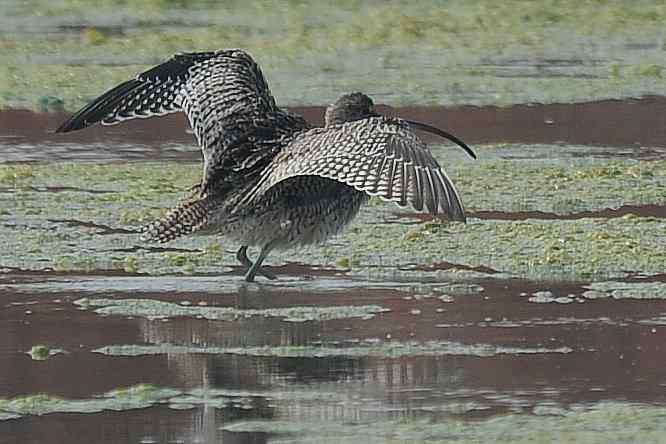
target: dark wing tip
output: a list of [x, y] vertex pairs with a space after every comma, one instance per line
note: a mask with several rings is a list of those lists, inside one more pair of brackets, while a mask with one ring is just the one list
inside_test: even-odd
[[134, 79], [122, 83], [111, 89], [82, 108], [73, 115], [56, 129], [55, 133], [65, 133], [85, 128], [101, 121], [109, 114], [113, 112], [116, 105], [129, 93], [140, 85], [140, 81]]
[[463, 210], [463, 212], [458, 213], [453, 215], [451, 218], [452, 221], [460, 222], [462, 223], [466, 223], [467, 221], [466, 215]]
[[453, 183], [448, 176], [445, 176], [446, 180], [445, 185], [450, 196], [450, 201], [449, 203], [451, 211], [450, 214], [451, 220], [466, 223], [466, 217], [465, 210], [462, 203], [461, 199]]
[[86, 122], [81, 120], [75, 119], [76, 115], [74, 115], [59, 126], [55, 131], [55, 133], [65, 133], [81, 129], [87, 127]]

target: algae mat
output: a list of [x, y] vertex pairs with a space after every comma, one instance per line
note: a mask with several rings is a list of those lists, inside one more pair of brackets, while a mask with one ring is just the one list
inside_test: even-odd
[[[537, 278], [590, 279], [623, 276], [629, 273], [662, 273], [666, 262], [666, 223], [663, 219], [640, 214], [643, 206], [663, 207], [666, 200], [666, 160], [635, 160], [589, 156], [589, 147], [566, 147], [567, 157], [557, 158], [558, 145], [490, 145], [477, 148], [483, 160], [471, 162], [449, 148], [435, 147], [434, 151], [452, 176], [471, 215], [467, 224], [432, 221], [423, 222], [396, 214], [396, 207], [373, 200], [347, 232], [320, 247], [308, 248], [296, 256], [293, 252], [273, 253], [268, 263], [300, 262], [328, 270], [349, 271], [375, 277], [401, 269], [429, 269], [435, 264], [446, 262], [469, 268]], [[0, 254], [0, 265], [9, 269], [77, 271], [122, 271], [130, 273], [221, 273], [236, 265], [233, 253], [238, 246], [213, 236], [197, 236], [158, 246], [140, 242], [138, 228], [157, 217], [186, 194], [184, 190], [196, 183], [201, 169], [195, 164], [169, 162], [121, 164], [21, 164], [0, 166], [0, 222], [3, 226], [5, 247]], [[607, 209], [629, 207], [635, 208], [621, 217], [608, 217]]]
[[[455, 417], [464, 412], [483, 412], [489, 406], [471, 402], [452, 402], [438, 410], [445, 415], [438, 421], [427, 421], [404, 415], [398, 421], [370, 420], [372, 407], [360, 417], [354, 417], [354, 410], [360, 411], [369, 400], [355, 401], [349, 394], [332, 392], [314, 394], [306, 390], [273, 391], [195, 390], [189, 392], [146, 385], [141, 385], [111, 391], [94, 398], [73, 400], [40, 395], [9, 399], [0, 399], [0, 420], [16, 419], [26, 415], [45, 415], [65, 411], [75, 418], [75, 414], [87, 414], [110, 410], [130, 411], [156, 405], [164, 405], [175, 411], [183, 411], [185, 415], [201, 406], [213, 409], [230, 411], [234, 409], [250, 412], [260, 409], [262, 402], [271, 402], [276, 410], [288, 411], [295, 408], [306, 408], [315, 402], [331, 405], [338, 419], [350, 421], [339, 425], [313, 417], [298, 422], [255, 420], [225, 424], [224, 419], [209, 415], [200, 418], [209, 429], [218, 427], [222, 430], [211, 434], [217, 440], [237, 434], [251, 440], [239, 440], [234, 442], [258, 442], [256, 438], [270, 433], [271, 442], [357, 442], [360, 437], [370, 443], [402, 442], [465, 443], [493, 441], [499, 443], [558, 442], [569, 441], [583, 443], [629, 442], [639, 438], [641, 443], [660, 443], [666, 430], [662, 424], [666, 413], [664, 408], [643, 404], [616, 402], [603, 402], [585, 406], [579, 405], [568, 408], [546, 403], [533, 407], [531, 415], [510, 414], [495, 418], [466, 422]], [[190, 432], [195, 439], [203, 430], [193, 427]]]
[[344, 92], [362, 90], [388, 104], [447, 104], [506, 105], [520, 103], [568, 103], [609, 98], [622, 98], [664, 93], [664, 73], [662, 29], [666, 11], [661, 3], [648, 1], [578, 2], [574, 0], [538, 2], [524, 0], [496, 1], [363, 2], [348, 0], [330, 3], [318, 0], [290, 2], [266, 1], [255, 2], [191, 0], [111, 1], [96, 2], [65, 0], [56, 2], [6, 0], [0, 20], [0, 106], [48, 110], [74, 110], [107, 89], [178, 52], [201, 51], [233, 47], [246, 48], [257, 58], [282, 105], [329, 103]]

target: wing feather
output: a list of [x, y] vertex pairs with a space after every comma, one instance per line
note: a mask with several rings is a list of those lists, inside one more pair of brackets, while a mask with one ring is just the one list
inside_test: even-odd
[[410, 170], [407, 163], [403, 161], [401, 164], [402, 168], [401, 167], [402, 173], [401, 196], [398, 205], [403, 207], [407, 206], [409, 201], [410, 195]]
[[432, 214], [437, 214], [439, 209], [439, 202], [437, 190], [435, 187], [434, 181], [431, 169], [425, 168], [423, 170], [425, 175], [427, 179], [429, 193], [426, 199], [426, 204], [428, 211]]
[[190, 68], [195, 67], [199, 64], [216, 56], [215, 52], [204, 52], [200, 53], [188, 53], [176, 55], [167, 61], [136, 76], [136, 78], [125, 82], [111, 89], [84, 107], [72, 116], [58, 128], [55, 132], [67, 132], [82, 129], [97, 123], [105, 125], [111, 125], [134, 118], [144, 118], [163, 115], [181, 110], [180, 92], [191, 75]]
[[393, 158], [389, 163], [388, 170], [386, 176], [386, 185], [385, 198], [390, 201], [393, 197], [393, 184], [395, 173], [395, 169], [397, 162]]
[[374, 194], [379, 193], [381, 183], [386, 181], [387, 176], [385, 172], [389, 167], [389, 164], [393, 162], [391, 159], [385, 156], [375, 156], [378, 161], [379, 166], [377, 167], [374, 179], [366, 178], [361, 182], [361, 186], [365, 186], [368, 193]]
[[455, 220], [458, 220], [465, 217], [464, 208], [462, 204], [458, 193], [453, 184], [445, 172], [440, 170], [436, 173], [442, 178], [442, 184], [447, 191], [448, 200], [447, 202], [447, 206], [442, 208], [442, 212], [450, 212]]
[[414, 208], [418, 211], [422, 211], [424, 202], [424, 192], [421, 174], [420, 173], [420, 167], [411, 165], [410, 168], [412, 170], [414, 187], [414, 197], [413, 204]]
[[[113, 125], [125, 120], [158, 116], [181, 111], [186, 115], [204, 155], [204, 173], [200, 189], [203, 194], [217, 179], [226, 175], [226, 167], [237, 168], [236, 159], [230, 162], [228, 153], [233, 147], [238, 153], [251, 148], [260, 131], [264, 132], [269, 127], [271, 134], [264, 137], [269, 140], [304, 129], [307, 125], [302, 118], [290, 115], [278, 108], [260, 69], [251, 56], [242, 50], [230, 49], [221, 51], [178, 54], [166, 61], [111, 89], [78, 111], [58, 128], [56, 132], [67, 132], [81, 129], [94, 124]], [[245, 145], [239, 148], [239, 140], [246, 140]]]
[[410, 205], [418, 211], [426, 210], [433, 214], [443, 214], [454, 220], [465, 221], [465, 213], [459, 196], [453, 184], [434, 158], [425, 144], [417, 138], [406, 122], [399, 119], [382, 117], [373, 117], [324, 128], [314, 129], [297, 134], [273, 160], [262, 174], [262, 178], [253, 190], [239, 204], [245, 204], [259, 198], [269, 189], [280, 182], [296, 176], [314, 175], [339, 181], [366, 193], [403, 206]]

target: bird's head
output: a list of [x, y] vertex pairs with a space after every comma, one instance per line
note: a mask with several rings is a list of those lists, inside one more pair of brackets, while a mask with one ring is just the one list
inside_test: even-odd
[[370, 117], [377, 116], [372, 99], [363, 93], [357, 92], [348, 94], [342, 96], [332, 104], [327, 107], [325, 114], [325, 125], [328, 126], [362, 119]]
[[[327, 107], [325, 114], [325, 123], [326, 127], [333, 125], [364, 119], [371, 117], [377, 117], [382, 116], [375, 111], [374, 104], [371, 98], [364, 94], [359, 92], [342, 95], [337, 101]], [[413, 129], [428, 132], [450, 140], [466, 151], [472, 158], [476, 158], [475, 153], [461, 140], [455, 136], [445, 131], [422, 122], [403, 119], [402, 120], [410, 125]]]

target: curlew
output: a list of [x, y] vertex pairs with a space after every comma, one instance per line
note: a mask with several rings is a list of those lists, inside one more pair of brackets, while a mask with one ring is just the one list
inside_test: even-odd
[[[143, 228], [144, 240], [165, 242], [196, 232], [215, 233], [232, 238], [241, 244], [235, 256], [247, 270], [245, 280], [252, 283], [258, 273], [272, 280], [275, 276], [260, 265], [272, 250], [318, 243], [342, 231], [353, 219], [370, 196], [458, 221], [465, 221], [464, 207], [453, 184], [414, 130], [427, 131], [449, 139], [476, 157], [466, 144], [451, 134], [426, 124], [377, 114], [371, 99], [361, 92], [344, 95], [326, 109], [324, 127], [313, 128], [300, 116], [288, 112], [277, 106], [259, 67], [247, 52], [235, 50], [179, 54], [108, 91], [81, 109], [58, 128], [57, 133], [78, 130], [97, 123], [112, 125], [128, 119], [153, 117], [181, 111], [185, 113], [203, 154], [203, 178], [191, 196], [181, 201], [162, 218]], [[247, 257], [249, 246], [260, 246], [260, 252], [254, 263]]]

